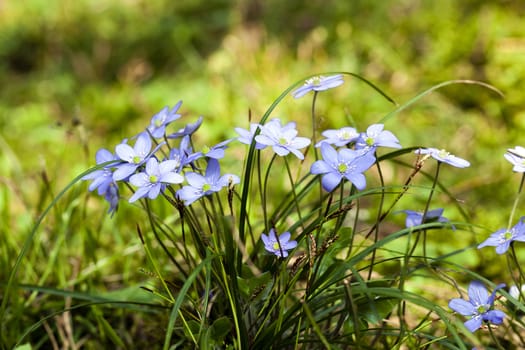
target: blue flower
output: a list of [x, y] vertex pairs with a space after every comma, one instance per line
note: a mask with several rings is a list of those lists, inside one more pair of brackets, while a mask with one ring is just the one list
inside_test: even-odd
[[144, 171], [133, 175], [130, 177], [129, 182], [138, 188], [128, 202], [133, 202], [146, 196], [151, 199], [155, 199], [159, 194], [165, 188], [166, 184], [175, 184], [182, 183], [184, 179], [183, 176], [175, 172], [178, 163], [174, 160], [167, 160], [159, 163], [156, 158], [151, 157], [147, 162]]
[[516, 225], [509, 229], [501, 229], [495, 232], [488, 238], [476, 247], [479, 249], [486, 246], [495, 246], [497, 254], [504, 254], [509, 248], [512, 241], [518, 241], [525, 242], [525, 222], [524, 224], [525, 217], [522, 217]]
[[320, 76], [313, 77], [305, 81], [305, 84], [292, 92], [293, 97], [297, 99], [305, 95], [311, 91], [322, 91], [334, 88], [343, 84], [344, 82], [342, 73], [337, 75], [329, 76], [328, 77]]
[[188, 124], [183, 128], [180, 129], [176, 132], [167, 136], [170, 139], [180, 138], [186, 136], [191, 136], [201, 125], [203, 121], [203, 117], [201, 115], [195, 123]]
[[181, 116], [180, 114], [176, 114], [181, 105], [183, 101], [179, 101], [171, 110], [166, 106], [159, 112], [152, 117], [150, 124], [147, 129], [154, 138], [162, 138], [165, 133], [165, 129], [168, 124], [180, 118]]
[[288, 256], [288, 251], [296, 247], [298, 243], [294, 240], [290, 240], [291, 235], [289, 232], [285, 232], [278, 236], [276, 234], [274, 229], [272, 228], [267, 235], [261, 233], [261, 240], [263, 241], [265, 249], [269, 252], [279, 257], [284, 258]]
[[311, 141], [307, 138], [303, 137], [297, 137], [297, 131], [295, 128], [295, 123], [289, 123], [282, 127], [279, 119], [273, 119], [266, 124], [261, 126], [261, 133], [255, 137], [255, 140], [262, 145], [271, 146], [276, 154], [280, 156], [284, 156], [290, 153], [292, 153], [300, 159], [304, 159], [304, 155], [298, 150], [309, 145]]
[[119, 196], [119, 190], [117, 185], [115, 182], [111, 182], [105, 192], [104, 195], [105, 200], [110, 204], [110, 206], [108, 210], [108, 214], [112, 217], [115, 212], [116, 212], [118, 208]]
[[452, 166], [459, 168], [464, 168], [470, 166], [469, 162], [461, 158], [457, 157], [442, 149], [441, 150], [434, 148], [426, 148], [424, 149], [420, 149], [414, 152], [417, 154], [427, 154], [435, 159], [440, 162], [446, 163]]
[[[407, 228], [417, 226], [422, 224], [423, 213], [410, 210], [403, 210], [403, 212], [407, 214], [405, 224]], [[444, 210], [443, 208], [437, 208], [439, 209], [430, 210], [426, 212], [425, 219], [424, 223], [435, 222], [440, 222], [445, 223], [450, 221], [447, 218], [443, 217], [442, 214]]]
[[351, 127], [344, 127], [338, 130], [332, 129], [326, 130], [321, 133], [326, 139], [322, 140], [314, 146], [319, 148], [322, 143], [332, 144], [337, 147], [345, 146], [346, 145], [357, 140], [360, 135], [355, 128]]
[[240, 183], [240, 180], [238, 176], [230, 174], [220, 176], [220, 168], [219, 163], [216, 159], [210, 158], [208, 161], [206, 172], [204, 176], [195, 172], [189, 172], [185, 174], [188, 185], [177, 191], [177, 197], [181, 200], [183, 200], [185, 205], [187, 206], [204, 196], [220, 191], [224, 187]]
[[[244, 144], [251, 145], [255, 133], [259, 127], [259, 124], [255, 123], [251, 123], [250, 126], [250, 130], [246, 130], [238, 127], [234, 129], [240, 136], [236, 139], [240, 142]], [[266, 148], [266, 145], [261, 144], [257, 142], [255, 142], [255, 148], [259, 150]]]
[[373, 124], [368, 127], [366, 132], [361, 133], [357, 139], [355, 149], [374, 149], [378, 147], [401, 148], [399, 141], [393, 133], [389, 131], [383, 130], [385, 125], [381, 124]]
[[199, 158], [204, 156], [209, 158], [220, 159], [224, 157], [225, 153], [226, 145], [232, 141], [232, 139], [231, 139], [221, 142], [216, 145], [211, 147], [205, 146], [201, 152], [198, 152], [194, 155]]
[[[150, 153], [152, 145], [152, 140], [147, 132], [142, 132], [137, 137], [134, 147], [129, 146], [127, 143], [122, 143], [116, 146], [115, 152], [119, 158], [126, 163], [119, 165], [113, 174], [113, 179], [117, 181], [125, 179], [131, 175], [141, 165], [152, 155]], [[160, 147], [159, 145], [154, 151]]]
[[504, 156], [513, 166], [513, 171], [516, 172], [521, 172], [521, 173], [525, 172], [525, 148], [524, 148], [520, 146], [517, 146], [513, 149], [508, 149]]
[[499, 284], [490, 296], [484, 285], [479, 281], [474, 281], [470, 283], [468, 290], [469, 301], [459, 298], [452, 299], [449, 303], [449, 307], [456, 312], [464, 316], [468, 316], [471, 318], [464, 323], [466, 327], [470, 332], [474, 332], [482, 326], [483, 322], [488, 322], [497, 325], [502, 324], [503, 320], [506, 316], [504, 312], [499, 310], [492, 310], [495, 298], [496, 291], [504, 287], [506, 284]]
[[323, 174], [321, 182], [324, 189], [329, 192], [333, 191], [340, 182], [344, 178], [353, 183], [357, 189], [361, 190], [366, 187], [366, 177], [362, 174], [375, 163], [376, 159], [372, 153], [353, 150], [343, 148], [338, 152], [328, 144], [324, 143], [320, 146], [323, 159], [317, 161], [312, 164], [310, 172], [313, 174]]
[[[88, 188], [90, 192], [98, 188], [98, 194], [102, 195], [106, 194], [110, 185], [114, 182], [113, 177], [113, 173], [111, 169], [112, 166], [116, 166], [116, 163], [111, 165], [107, 166], [102, 169], [94, 171], [84, 176], [81, 180], [93, 180]], [[97, 165], [112, 161], [119, 160], [111, 152], [105, 149], [99, 149], [96, 154], [96, 161]]]
[[169, 159], [175, 160], [178, 163], [176, 168], [177, 172], [181, 172], [184, 167], [191, 164], [201, 156], [197, 153], [193, 153], [192, 149], [190, 145], [190, 136], [188, 135], [183, 137], [179, 144], [179, 148], [172, 148], [169, 154]]

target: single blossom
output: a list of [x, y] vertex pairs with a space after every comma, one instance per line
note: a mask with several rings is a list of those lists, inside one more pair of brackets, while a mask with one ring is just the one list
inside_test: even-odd
[[428, 154], [439, 162], [446, 163], [453, 166], [458, 168], [462, 168], [469, 167], [470, 163], [463, 159], [453, 155], [443, 149], [440, 150], [435, 148], [426, 148], [424, 149], [420, 149], [415, 151], [416, 154]]
[[188, 124], [183, 128], [179, 129], [178, 131], [167, 136], [169, 139], [173, 139], [180, 138], [186, 136], [190, 136], [197, 131], [197, 130], [201, 125], [203, 121], [203, 117], [201, 115], [195, 123], [192, 123]]
[[[116, 164], [111, 164], [101, 169], [96, 170], [84, 176], [81, 180], [93, 180], [88, 188], [90, 192], [91, 191], [98, 189], [97, 191], [99, 195], [105, 195], [107, 192], [110, 185], [114, 182], [113, 177], [113, 172], [110, 168], [116, 166]], [[97, 166], [104, 163], [118, 160], [118, 158], [112, 153], [106, 149], [99, 149], [95, 155]]]
[[[241, 143], [249, 145], [253, 142], [254, 136], [256, 132], [260, 125], [256, 123], [252, 123], [250, 124], [250, 128], [251, 129], [247, 130], [237, 127], [236, 126], [235, 130], [239, 135], [240, 136], [236, 139]], [[255, 142], [255, 148], [259, 150], [266, 148], [266, 145]]]
[[290, 153], [292, 153], [300, 159], [304, 159], [304, 155], [299, 150], [309, 145], [311, 141], [307, 138], [297, 136], [298, 132], [295, 128], [295, 123], [289, 123], [282, 127], [279, 119], [274, 119], [264, 125], [261, 125], [261, 133], [255, 137], [255, 140], [262, 145], [271, 146], [275, 153], [280, 156], [284, 156]]
[[525, 217], [522, 217], [516, 225], [509, 229], [504, 228], [497, 231], [490, 235], [485, 241], [478, 245], [477, 249], [487, 246], [495, 246], [497, 254], [503, 254], [509, 249], [511, 242], [516, 241], [525, 242], [525, 222], [524, 224]]
[[108, 214], [112, 217], [117, 210], [118, 209], [119, 195], [119, 190], [117, 185], [115, 182], [111, 182], [106, 191], [104, 195], [105, 200], [110, 204], [110, 206], [108, 210]]
[[171, 110], [166, 106], [159, 112], [153, 116], [147, 129], [151, 135], [155, 138], [162, 138], [165, 134], [165, 129], [168, 124], [180, 118], [181, 116], [180, 114], [176, 114], [181, 105], [183, 101], [179, 101]]
[[503, 311], [493, 309], [496, 291], [504, 287], [505, 284], [498, 285], [490, 296], [484, 285], [479, 281], [474, 281], [470, 283], [468, 290], [469, 300], [467, 301], [461, 298], [457, 298], [450, 300], [449, 305], [450, 308], [461, 315], [470, 317], [471, 318], [464, 323], [468, 331], [473, 332], [480, 328], [484, 322], [488, 322], [497, 325], [501, 324], [506, 315]]
[[311, 91], [322, 91], [337, 87], [344, 83], [343, 74], [336, 74], [338, 75], [327, 76], [329, 77], [321, 76], [316, 76], [306, 80], [303, 86], [300, 87], [292, 92], [293, 97], [297, 99], [305, 95]]
[[[403, 212], [407, 214], [405, 224], [407, 228], [417, 226], [422, 224], [423, 218], [423, 214], [424, 213], [410, 210], [403, 210]], [[440, 222], [445, 223], [450, 221], [442, 216], [444, 209], [439, 207], [438, 209], [430, 210], [426, 213], [424, 221], [425, 223], [436, 222]]]
[[188, 165], [192, 165], [194, 161], [201, 157], [203, 155], [193, 152], [190, 143], [190, 136], [186, 134], [181, 140], [178, 148], [172, 148], [169, 154], [169, 159], [176, 160], [177, 164], [176, 168], [177, 172], [181, 172], [184, 167]]
[[358, 138], [356, 142], [356, 149], [374, 149], [378, 147], [401, 148], [399, 141], [395, 135], [391, 132], [384, 129], [384, 124], [373, 124], [368, 127], [366, 132], [361, 133]]
[[202, 157], [206, 157], [210, 158], [219, 159], [223, 158], [225, 154], [225, 150], [228, 143], [229, 143], [234, 139], [230, 139], [221, 142], [218, 144], [211, 147], [205, 146], [203, 147], [202, 151], [198, 152], [197, 152], [195, 156], [199, 158]]
[[346, 145], [352, 142], [354, 142], [358, 139], [360, 135], [355, 128], [351, 127], [344, 127], [340, 129], [331, 129], [323, 131], [322, 134], [325, 138], [316, 144], [315, 147], [320, 147], [322, 143], [332, 144], [337, 147], [341, 147]]
[[521, 173], [525, 172], [525, 148], [520, 146], [517, 146], [513, 149], [508, 149], [504, 156], [513, 166], [513, 171], [516, 172], [521, 172]]
[[189, 172], [185, 174], [188, 185], [177, 191], [177, 197], [181, 200], [183, 200], [185, 205], [187, 206], [204, 196], [220, 191], [224, 187], [240, 183], [240, 180], [238, 176], [232, 174], [220, 175], [220, 168], [219, 163], [216, 159], [210, 158], [204, 176], [195, 172]]
[[134, 147], [131, 146], [124, 142], [116, 146], [115, 151], [117, 155], [124, 163], [118, 166], [113, 175], [113, 179], [116, 181], [124, 180], [137, 170], [139, 166], [146, 162], [151, 155], [157, 150], [160, 145], [152, 152], [150, 153], [152, 145], [152, 140], [147, 132], [142, 132], [137, 137]]
[[343, 148], [337, 152], [330, 144], [322, 143], [320, 149], [323, 160], [318, 160], [312, 164], [310, 171], [313, 174], [323, 174], [321, 181], [323, 189], [329, 192], [333, 191], [341, 181], [342, 179], [346, 179], [354, 184], [357, 189], [362, 191], [366, 186], [366, 179], [363, 173], [375, 163], [376, 159], [372, 153], [359, 151]]
[[147, 162], [144, 171], [133, 175], [130, 177], [129, 182], [138, 188], [128, 202], [133, 202], [139, 199], [147, 196], [150, 199], [155, 199], [159, 194], [165, 188], [166, 184], [175, 184], [182, 183], [184, 179], [182, 175], [176, 173], [177, 162], [174, 160], [167, 160], [159, 163], [156, 158], [151, 157]]
[[267, 235], [261, 233], [261, 240], [263, 241], [265, 249], [269, 252], [279, 257], [284, 258], [288, 256], [288, 251], [296, 247], [298, 243], [294, 240], [290, 240], [291, 236], [290, 232], [285, 232], [278, 236], [277, 236], [275, 231], [272, 227]]

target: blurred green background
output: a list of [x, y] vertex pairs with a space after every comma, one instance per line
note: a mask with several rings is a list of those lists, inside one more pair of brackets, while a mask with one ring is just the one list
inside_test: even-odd
[[[308, 75], [328, 71], [347, 71], [363, 75], [401, 104], [433, 85], [451, 79], [468, 79], [484, 81], [502, 91], [504, 99], [479, 85], [455, 85], [436, 91], [387, 122], [387, 128], [397, 135], [404, 146], [442, 147], [472, 162], [470, 170], [443, 172], [442, 177], [475, 223], [494, 230], [506, 225], [519, 180], [503, 157], [506, 148], [525, 144], [525, 95], [523, 91], [525, 80], [525, 1], [450, 0], [350, 1], [327, 0], [293, 1], [160, 0], [66, 1], [29, 0], [0, 2], [0, 232], [6, 239], [1, 256], [3, 281], [35, 219], [65, 185], [94, 163], [94, 154], [99, 147], [113, 148], [116, 143], [141, 131], [159, 109], [183, 99], [184, 122], [193, 122], [200, 114], [206, 118], [199, 136], [207, 145], [234, 135], [233, 126], [247, 127], [249, 110], [256, 121], [285, 88]], [[141, 262], [133, 256], [138, 239], [126, 203], [111, 221], [105, 214], [106, 202], [91, 197], [89, 213], [78, 214], [74, 201], [78, 196], [86, 200], [86, 184], [77, 186], [55, 216], [48, 219], [36, 245], [30, 271], [25, 271], [19, 279], [26, 282], [66, 286], [68, 278], [49, 275], [39, 280], [38, 259], [46, 257], [46, 251], [57, 248], [57, 260], [77, 259], [80, 251], [92, 251], [88, 261], [109, 257], [111, 262], [100, 279], [109, 290], [113, 284], [103, 277], [124, 271], [133, 276]], [[318, 104], [323, 128], [347, 126], [351, 121], [361, 131], [395, 108], [362, 82], [348, 78], [346, 85], [320, 96]], [[298, 100], [286, 98], [276, 112], [282, 119], [297, 121], [306, 131], [309, 126], [309, 97]], [[477, 266], [479, 260], [474, 259], [472, 269], [483, 269], [488, 278], [501, 274], [501, 266]], [[455, 241], [458, 248], [485, 239], [487, 235]], [[55, 243], [60, 233], [66, 236], [66, 248]], [[496, 258], [492, 251], [483, 251], [484, 261]], [[128, 274], [113, 285], [126, 285]], [[82, 236], [82, 249], [75, 245], [78, 236]], [[438, 198], [437, 202], [447, 206], [447, 197]], [[452, 219], [461, 218], [452, 210]], [[517, 216], [525, 214], [519, 206]]]

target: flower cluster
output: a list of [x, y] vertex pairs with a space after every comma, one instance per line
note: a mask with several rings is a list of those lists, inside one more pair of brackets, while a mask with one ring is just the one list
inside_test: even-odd
[[[189, 205], [202, 197], [218, 191], [225, 187], [230, 187], [240, 182], [239, 176], [231, 174], [220, 176], [220, 166], [218, 160], [224, 157], [224, 149], [231, 140], [226, 140], [212, 147], [207, 147], [198, 152], [194, 152], [191, 146], [191, 136], [198, 129], [202, 122], [202, 117], [195, 123], [191, 123], [171, 134], [166, 131], [169, 124], [177, 120], [182, 116], [176, 113], [181, 105], [181, 100], [171, 109], [166, 107], [152, 117], [149, 126], [142, 132], [130, 139], [135, 141], [132, 147], [127, 139], [116, 146], [114, 154], [105, 148], [96, 152], [96, 161], [100, 169], [83, 176], [83, 180], [93, 180], [89, 187], [90, 191], [97, 190], [110, 204], [110, 213], [114, 213], [118, 207], [119, 197], [119, 182], [130, 183], [136, 190], [130, 198], [128, 202], [134, 202], [142, 198], [155, 199], [166, 190], [167, 186], [183, 184], [184, 180], [189, 184], [180, 188], [175, 193], [178, 200], [183, 201], [185, 205]], [[204, 159], [207, 165], [204, 176], [194, 171], [200, 168], [200, 162]], [[178, 146], [168, 145], [163, 141], [158, 143], [157, 139], [172, 140], [179, 140]], [[168, 151], [162, 148], [168, 146]]]
[[[236, 185], [242, 182], [236, 174], [222, 174], [220, 163], [230, 145], [235, 141], [251, 146], [251, 151], [264, 152], [273, 151], [273, 157], [288, 157], [304, 161], [308, 147], [319, 148], [321, 157], [316, 153], [316, 160], [311, 163], [308, 176], [318, 176], [324, 192], [334, 192], [340, 185], [342, 195], [345, 181], [349, 181], [355, 190], [362, 191], [368, 186], [365, 174], [377, 161], [377, 148], [384, 147], [398, 149], [402, 147], [397, 137], [382, 124], [372, 124], [362, 132], [351, 126], [326, 130], [320, 134], [324, 137], [314, 145], [309, 138], [300, 136], [295, 122], [283, 122], [277, 118], [258, 123], [251, 123], [248, 129], [236, 128], [237, 137], [195, 150], [192, 137], [202, 124], [203, 118], [170, 132], [171, 124], [181, 119], [180, 109], [182, 102], [178, 102], [173, 108], [166, 107], [152, 117], [149, 125], [141, 132], [115, 146], [114, 153], [104, 148], [96, 152], [96, 169], [85, 176], [83, 180], [90, 180], [89, 191], [95, 191], [109, 202], [111, 215], [117, 210], [120, 198], [119, 184], [124, 183], [134, 190], [128, 201], [152, 200], [162, 195], [182, 209], [226, 188], [229, 192], [230, 209]], [[469, 301], [459, 298], [450, 299], [449, 307], [456, 312], [469, 318], [464, 324], [471, 333], [481, 328], [484, 323], [501, 324], [506, 316], [504, 312], [494, 309], [495, 293], [505, 285], [498, 285], [490, 295], [484, 285], [478, 281], [473, 281], [468, 288]], [[251, 247], [263, 247], [266, 252], [282, 259], [287, 258], [300, 243], [292, 239], [292, 234], [288, 231], [277, 234], [274, 223], [265, 222], [271, 229], [266, 233], [261, 234], [259, 243]], [[504, 254], [514, 241], [525, 242], [525, 215], [514, 227], [499, 229], [477, 247], [494, 246], [497, 254]], [[406, 214], [405, 227], [412, 228], [429, 222], [450, 223], [443, 215], [444, 209], [427, 210], [435, 187], [433, 187], [425, 211], [402, 210]], [[313, 77], [292, 93], [294, 98], [299, 98], [312, 91], [316, 93], [339, 86], [344, 83], [342, 75]], [[414, 152], [424, 159], [433, 158], [438, 162], [438, 168], [443, 163], [459, 168], [471, 166], [468, 161], [439, 148], [421, 148]], [[519, 146], [506, 152], [504, 156], [513, 166], [513, 171], [525, 173], [525, 148]], [[306, 233], [298, 237], [308, 237]]]
[[[315, 145], [321, 149], [322, 160], [318, 160], [313, 163], [310, 170], [312, 174], [318, 174], [322, 175], [322, 186], [326, 191], [331, 192], [340, 184], [343, 179], [350, 181], [358, 190], [363, 190], [366, 185], [366, 180], [363, 174], [368, 169], [376, 162], [375, 153], [377, 147], [384, 147], [401, 148], [398, 139], [389, 131], [384, 130], [384, 124], [374, 124], [367, 128], [366, 132], [358, 133], [355, 128], [347, 127], [337, 130], [327, 130], [321, 134], [326, 137]], [[333, 146], [340, 147], [336, 150]]]

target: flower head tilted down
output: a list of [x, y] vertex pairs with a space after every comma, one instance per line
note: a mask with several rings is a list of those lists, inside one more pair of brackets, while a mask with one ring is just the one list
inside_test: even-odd
[[464, 323], [468, 331], [473, 332], [480, 328], [484, 322], [486, 322], [497, 325], [502, 324], [506, 314], [502, 311], [493, 309], [496, 291], [506, 286], [503, 284], [498, 284], [490, 296], [484, 285], [479, 281], [474, 281], [470, 283], [468, 290], [469, 300], [467, 301], [461, 298], [457, 298], [450, 300], [449, 305], [450, 308], [461, 315], [470, 317], [471, 318]]
[[525, 222], [524, 224], [525, 217], [522, 217], [516, 225], [509, 229], [504, 228], [497, 231], [491, 234], [485, 241], [478, 245], [477, 249], [487, 246], [496, 246], [496, 253], [500, 254], [504, 254], [509, 248], [511, 243], [515, 241], [525, 242]]
[[437, 160], [438, 162], [445, 163], [458, 168], [465, 168], [470, 166], [470, 163], [466, 160], [453, 155], [443, 149], [429, 148], [419, 149], [419, 150], [415, 151], [416, 154], [426, 154]]
[[525, 148], [520, 146], [517, 146], [513, 149], [508, 149], [504, 156], [513, 166], [513, 171], [516, 172], [524, 173], [525, 171]]
[[265, 249], [269, 252], [279, 257], [284, 258], [288, 256], [288, 251], [296, 247], [298, 243], [294, 240], [290, 240], [291, 236], [290, 232], [285, 232], [278, 236], [277, 236], [275, 231], [272, 227], [269, 232], [268, 235], [262, 234], [260, 239], [263, 241]]
[[309, 79], [305, 81], [304, 85], [293, 91], [292, 94], [295, 99], [299, 98], [305, 95], [311, 91], [323, 91], [334, 88], [343, 84], [344, 83], [343, 74], [336, 74], [338, 75], [326, 76], [316, 76]]
[[331, 193], [343, 179], [350, 181], [359, 190], [363, 190], [366, 186], [366, 179], [363, 173], [371, 167], [375, 163], [376, 159], [374, 155], [370, 152], [358, 151], [344, 148], [338, 151], [327, 143], [323, 143], [320, 148], [323, 159], [314, 162], [311, 167], [310, 172], [313, 174], [322, 174], [321, 184], [324, 189]]
[[[448, 219], [442, 216], [444, 209], [439, 207], [438, 209], [430, 210], [425, 213], [419, 212], [411, 210], [403, 210], [403, 212], [407, 214], [405, 222], [405, 226], [408, 228], [420, 225], [424, 222], [425, 223], [438, 222], [444, 223], [448, 223], [449, 221]], [[454, 228], [454, 226], [451, 227]]]

